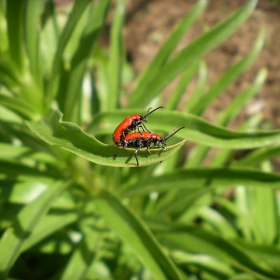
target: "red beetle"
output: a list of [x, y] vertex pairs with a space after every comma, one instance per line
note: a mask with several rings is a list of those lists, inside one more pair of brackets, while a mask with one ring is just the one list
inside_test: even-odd
[[139, 133], [141, 133], [140, 130], [140, 126], [144, 132], [144, 130], [150, 132], [146, 127], [143, 122], [147, 122], [147, 121], [146, 117], [155, 111], [163, 107], [164, 106], [160, 106], [160, 107], [153, 109], [155, 110], [150, 111], [151, 107], [144, 116], [138, 115], [140, 114], [135, 114], [131, 116], [126, 117], [117, 127], [114, 132], [112, 137], [114, 142], [117, 146], [122, 146], [122, 142], [126, 135], [127, 135], [131, 132], [136, 130], [137, 127]]
[[162, 148], [163, 150], [167, 149], [164, 147], [167, 145], [166, 140], [173, 136], [175, 134], [179, 131], [185, 127], [182, 127], [178, 129], [175, 129], [168, 135], [164, 138], [161, 135], [148, 132], [137, 132], [129, 134], [125, 136], [122, 142], [122, 145], [125, 149], [126, 147], [131, 148], [136, 148], [135, 152], [134, 153], [136, 161], [137, 166], [139, 166], [139, 162], [137, 156], [137, 155], [140, 149], [144, 147], [147, 147], [147, 151], [150, 155], [150, 153], [149, 149], [153, 143], [156, 148]]

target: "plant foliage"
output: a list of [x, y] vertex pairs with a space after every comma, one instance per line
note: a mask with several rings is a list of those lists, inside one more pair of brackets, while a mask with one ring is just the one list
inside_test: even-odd
[[[122, 31], [125, 20], [125, 0], [103, 1], [77, 0], [60, 10], [53, 1], [1, 0], [0, 5], [0, 251], [0, 279], [208, 279], [280, 279], [279, 198], [280, 176], [273, 170], [272, 159], [280, 153], [280, 131], [260, 130], [262, 114], [255, 114], [234, 131], [227, 128], [251, 98], [259, 92], [266, 76], [266, 70], [262, 69], [244, 92], [240, 92], [236, 99], [220, 113], [214, 125], [203, 119], [202, 114], [258, 57], [264, 42], [264, 30], [260, 31], [250, 53], [227, 70], [214, 84], [208, 84], [207, 77], [208, 68], [202, 57], [224, 41], [240, 27], [254, 11], [257, 1], [250, 0], [238, 11], [203, 33], [179, 51], [175, 51], [183, 36], [204, 11], [207, 5], [207, 0], [198, 0], [192, 10], [180, 21], [153, 60], [138, 77], [133, 77], [130, 65], [126, 60]], [[121, 149], [112, 144], [112, 133], [123, 118], [135, 113], [142, 114], [155, 103], [166, 106], [149, 117], [148, 129], [166, 136], [174, 127], [185, 126], [183, 130], [170, 139], [166, 150], [152, 149], [150, 155], [144, 150], [139, 152], [140, 167], [136, 168], [133, 149]], [[107, 21], [109, 10], [113, 15], [110, 25], [110, 43], [107, 50], [98, 43]], [[196, 82], [196, 87], [182, 111], [177, 109], [191, 80]], [[168, 100], [163, 102], [162, 90], [178, 76], [178, 84]], [[241, 158], [234, 158], [235, 149], [246, 149], [247, 153]], [[133, 89], [127, 95], [125, 84], [128, 79]], [[121, 105], [126, 97], [127, 108]]]

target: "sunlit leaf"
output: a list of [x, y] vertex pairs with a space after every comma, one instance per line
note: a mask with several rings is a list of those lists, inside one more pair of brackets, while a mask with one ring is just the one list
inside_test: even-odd
[[163, 251], [161, 247], [150, 231], [142, 221], [131, 211], [123, 205], [122, 205], [120, 201], [110, 194], [106, 192], [102, 192], [96, 199], [96, 203], [100, 212], [105, 219], [109, 227], [110, 227], [118, 234], [121, 239], [129, 245], [131, 249], [145, 266], [152, 272], [154, 276], [160, 279], [180, 279], [177, 271], [171, 260], [169, 258]]
[[[57, 146], [69, 151], [97, 164], [119, 167], [137, 167], [134, 157], [134, 150], [130, 149], [123, 149], [119, 148], [114, 145], [107, 145], [102, 143], [92, 136], [83, 131], [81, 128], [73, 123], [62, 121], [62, 114], [57, 111], [50, 111], [41, 122], [28, 122], [27, 124], [30, 129], [43, 140], [51, 145]], [[162, 161], [178, 150], [183, 145], [185, 141], [181, 141], [181, 142], [173, 146], [168, 147], [165, 152], [160, 149], [151, 149], [151, 154], [149, 154], [145, 151], [140, 151], [138, 154], [140, 166], [148, 165]]]
[[35, 200], [22, 209], [18, 215], [13, 226], [7, 229], [3, 235], [0, 242], [0, 251], [2, 252], [0, 256], [0, 264], [1, 278], [5, 278], [21, 251], [23, 245], [25, 241], [32, 232], [34, 228], [49, 209], [53, 201], [68, 185], [66, 182], [58, 182], [55, 184]]

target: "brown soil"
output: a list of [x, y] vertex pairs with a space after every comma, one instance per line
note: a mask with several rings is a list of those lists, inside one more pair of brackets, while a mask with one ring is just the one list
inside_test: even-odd
[[[214, 122], [217, 114], [220, 110], [230, 103], [233, 98], [240, 93], [250, 85], [261, 68], [266, 68], [268, 71], [268, 77], [263, 87], [256, 98], [246, 107], [244, 112], [233, 126], [234, 127], [247, 117], [259, 111], [263, 112], [265, 120], [272, 122], [274, 128], [280, 128], [280, 109], [278, 99], [280, 95], [280, 57], [279, 53], [280, 45], [280, 6], [268, 0], [260, 0], [257, 8], [249, 19], [228, 39], [204, 57], [208, 67], [208, 80], [210, 85], [218, 79], [229, 66], [243, 58], [249, 54], [259, 31], [263, 25], [266, 31], [266, 42], [263, 50], [256, 62], [215, 101], [213, 105], [205, 112], [204, 117]], [[178, 0], [174, 1], [168, 0], [130, 0], [128, 3], [128, 13], [125, 32], [126, 47], [136, 72], [139, 72], [145, 68], [155, 55], [176, 24], [185, 15], [189, 12], [197, 1], [192, 1]], [[201, 34], [202, 29], [206, 27], [211, 27], [224, 19], [231, 13], [244, 5], [244, 0], [226, 1], [210, 0], [206, 11], [187, 33], [183, 39], [179, 48], [183, 47], [194, 38]], [[191, 89], [191, 88], [186, 93], [186, 97]], [[171, 86], [165, 92], [170, 91]]]

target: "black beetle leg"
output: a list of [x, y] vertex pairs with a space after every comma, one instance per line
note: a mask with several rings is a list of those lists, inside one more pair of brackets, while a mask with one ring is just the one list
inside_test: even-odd
[[152, 142], [152, 140], [150, 139], [148, 140], [147, 141], [147, 151], [150, 155], [151, 154], [150, 150], [149, 150], [151, 146]]
[[137, 126], [137, 129], [141, 136], [142, 134], [142, 132], [140, 130], [140, 126], [144, 132], [142, 125], [143, 124], [139, 124], [139, 126]]
[[151, 133], [144, 124], [143, 122], [142, 124], [142, 128], [144, 132], [143, 126], [145, 128], [147, 132]]
[[134, 154], [136, 161], [136, 165], [139, 166], [139, 162], [137, 156], [138, 153], [140, 149], [139, 147], [137, 150], [136, 148], [136, 152], [135, 150]]

